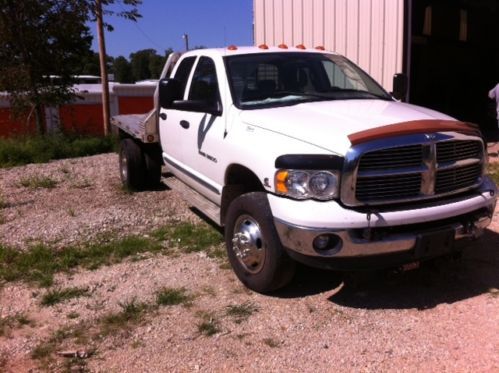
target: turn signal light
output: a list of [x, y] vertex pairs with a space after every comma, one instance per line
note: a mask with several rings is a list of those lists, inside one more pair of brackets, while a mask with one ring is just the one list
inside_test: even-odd
[[288, 188], [286, 184], [287, 179], [289, 174], [287, 170], [282, 170], [278, 172], [277, 173], [275, 177], [275, 183], [276, 183], [275, 187], [277, 192], [282, 193], [286, 193], [288, 192]]

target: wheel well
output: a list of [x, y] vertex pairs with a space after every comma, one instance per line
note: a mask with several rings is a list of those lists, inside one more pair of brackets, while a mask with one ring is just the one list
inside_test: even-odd
[[249, 169], [241, 165], [236, 164], [229, 167], [226, 173], [225, 180], [225, 185], [222, 193], [221, 220], [222, 224], [225, 224], [225, 218], [227, 210], [231, 202], [240, 195], [251, 192], [261, 191], [265, 191], [264, 187], [257, 176]]

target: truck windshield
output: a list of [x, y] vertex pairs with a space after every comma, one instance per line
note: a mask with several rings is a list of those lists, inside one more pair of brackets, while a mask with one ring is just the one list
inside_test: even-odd
[[376, 99], [391, 100], [390, 95], [378, 84], [358, 67], [343, 57], [337, 55], [318, 53], [268, 53], [231, 56], [225, 58], [228, 75], [234, 102], [236, 106], [242, 109], [248, 109], [292, 105], [304, 102], [316, 101], [362, 99]]

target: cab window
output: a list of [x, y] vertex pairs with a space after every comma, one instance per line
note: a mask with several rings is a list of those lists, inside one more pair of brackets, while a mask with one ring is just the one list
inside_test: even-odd
[[217, 103], [220, 99], [218, 87], [218, 83], [214, 61], [207, 57], [201, 57], [195, 69], [190, 88], [188, 99], [191, 100], [201, 100], [213, 103]]

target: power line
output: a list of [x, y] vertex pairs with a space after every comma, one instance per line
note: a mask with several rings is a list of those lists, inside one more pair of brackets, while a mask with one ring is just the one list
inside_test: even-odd
[[[159, 48], [160, 52], [161, 52], [167, 49], [166, 47], [162, 46], [157, 43], [146, 33], [139, 27], [138, 22], [133, 22], [133, 24], [140, 33], [152, 44], [156, 47]], [[127, 11], [123, 8], [122, 1], [119, 0], [117, 3], [123, 12], [125, 12]]]

